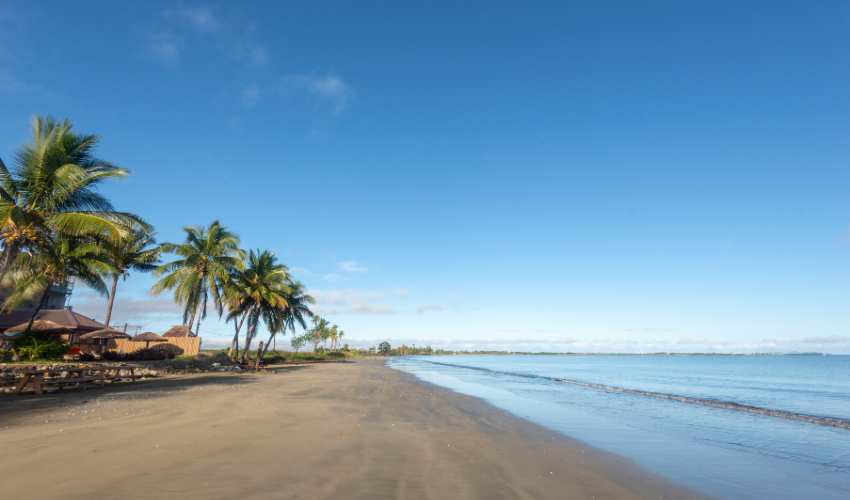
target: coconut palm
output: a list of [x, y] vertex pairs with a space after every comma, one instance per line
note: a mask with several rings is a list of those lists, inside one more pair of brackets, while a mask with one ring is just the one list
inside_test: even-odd
[[280, 330], [270, 330], [270, 335], [268, 340], [265, 344], [265, 348], [262, 354], [264, 355], [274, 340], [276, 335], [279, 331], [285, 333], [286, 329], [295, 334], [297, 324], [303, 329], [307, 328], [306, 319], [314, 315], [309, 306], [315, 303], [315, 299], [311, 295], [307, 294], [303, 284], [297, 281], [288, 280], [286, 287], [285, 297], [287, 304], [281, 312], [283, 316], [283, 328]]
[[331, 343], [331, 349], [335, 351], [337, 345], [338, 335], [339, 330], [337, 325], [333, 324], [330, 328], [328, 332], [327, 337]]
[[246, 309], [242, 306], [248, 297], [248, 293], [243, 284], [247, 282], [243, 274], [244, 270], [234, 269], [224, 288], [224, 297], [223, 301], [224, 305], [228, 311], [227, 321], [232, 321], [234, 325], [234, 336], [227, 354], [229, 358], [235, 360], [239, 358], [239, 337], [242, 327], [247, 316]]
[[313, 326], [310, 331], [310, 341], [312, 342], [314, 351], [318, 351], [318, 346], [326, 337], [329, 324], [327, 320], [316, 315], [312, 317], [313, 322]]
[[91, 240], [60, 236], [47, 242], [36, 251], [19, 253], [10, 266], [6, 279], [14, 283], [14, 289], [2, 306], [6, 309], [13, 309], [22, 303], [38, 297], [35, 308], [32, 314], [26, 332], [30, 330], [36, 317], [45, 304], [51, 285], [68, 282], [73, 279], [79, 280], [95, 291], [103, 295], [107, 295], [107, 289], [102, 277], [110, 269], [99, 242]]
[[0, 242], [2, 246], [0, 257], [0, 280], [4, 276], [20, 252], [46, 246], [54, 234], [73, 237], [98, 235], [115, 239], [124, 235], [123, 228], [129, 223], [147, 224], [131, 214], [116, 212], [108, 200], [95, 191], [102, 181], [126, 176], [129, 171], [92, 156], [99, 139], [94, 135], [73, 133], [70, 121], [59, 122], [50, 118], [35, 117], [32, 123], [32, 141], [21, 148], [16, 155], [13, 171], [0, 160]]
[[107, 240], [102, 243], [103, 252], [110, 269], [108, 275], [112, 280], [107, 307], [105, 325], [108, 329], [110, 323], [118, 282], [120, 278], [126, 279], [129, 275], [130, 271], [149, 272], [156, 269], [160, 258], [160, 248], [155, 243], [155, 239], [152, 234], [137, 227], [129, 231], [126, 236], [117, 240]]
[[159, 294], [167, 290], [174, 290], [174, 299], [184, 306], [183, 322], [191, 329], [196, 317], [197, 323], [194, 335], [198, 336], [201, 320], [206, 317], [209, 299], [212, 298], [213, 305], [221, 316], [223, 309], [223, 290], [233, 271], [243, 268], [242, 260], [243, 252], [239, 248], [239, 238], [215, 220], [207, 228], [195, 226], [184, 227], [187, 239], [182, 244], [164, 243], [161, 247], [162, 251], [176, 254], [179, 259], [159, 266], [154, 273], [161, 279], [153, 286], [152, 292]]
[[278, 262], [274, 254], [268, 251], [250, 250], [244, 271], [236, 275], [236, 286], [244, 293], [243, 298], [229, 314], [229, 319], [238, 316], [244, 316], [247, 326], [245, 343], [242, 355], [243, 362], [247, 362], [247, 358], [250, 351], [251, 344], [256, 335], [261, 321], [270, 332], [278, 332], [284, 329], [286, 324], [283, 312], [288, 306], [287, 297], [290, 291], [288, 270], [286, 266]]

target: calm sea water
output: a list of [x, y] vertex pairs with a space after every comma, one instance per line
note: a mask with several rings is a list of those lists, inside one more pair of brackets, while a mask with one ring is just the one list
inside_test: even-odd
[[630, 458], [651, 471], [709, 495], [724, 498], [793, 499], [850, 499], [850, 356], [596, 356], [478, 355], [474, 356], [429, 356], [391, 359], [392, 367], [414, 374], [422, 380], [485, 399], [496, 406], [594, 446]]

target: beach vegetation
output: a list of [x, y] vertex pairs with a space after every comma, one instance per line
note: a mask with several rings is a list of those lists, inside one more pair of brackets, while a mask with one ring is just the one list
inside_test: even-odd
[[107, 199], [97, 192], [97, 187], [105, 181], [125, 177], [129, 171], [93, 155], [99, 139], [96, 135], [76, 133], [70, 120], [59, 121], [45, 117], [35, 117], [32, 122], [32, 139], [19, 149], [10, 168], [0, 158], [0, 241], [2, 248], [0, 255], [0, 281], [11, 271], [21, 253], [39, 253], [56, 244], [59, 239], [72, 238], [75, 243], [85, 238], [109, 239], [116, 240], [125, 235], [126, 229], [131, 223], [147, 227], [146, 223], [135, 215], [117, 211]]
[[160, 259], [161, 248], [156, 244], [153, 234], [147, 228], [136, 226], [129, 229], [124, 237], [114, 240], [108, 240], [101, 242], [106, 263], [109, 268], [107, 275], [111, 282], [104, 324], [108, 329], [111, 320], [118, 283], [120, 279], [126, 280], [131, 271], [144, 272], [150, 272], [157, 269]]
[[97, 242], [84, 238], [60, 235], [51, 235], [43, 240], [36, 249], [18, 254], [5, 278], [12, 282], [12, 291], [3, 304], [3, 309], [10, 310], [27, 301], [36, 298], [35, 307], [30, 317], [26, 332], [29, 332], [37, 315], [45, 305], [51, 286], [58, 283], [66, 283], [71, 279], [79, 280], [101, 295], [107, 295], [107, 289], [102, 277], [108, 270], [103, 254], [102, 248]]
[[153, 293], [160, 294], [166, 291], [173, 291], [175, 301], [183, 306], [183, 323], [191, 330], [194, 324], [194, 336], [199, 335], [200, 323], [207, 315], [209, 300], [221, 316], [224, 305], [224, 289], [234, 271], [243, 268], [243, 252], [239, 247], [239, 238], [217, 220], [206, 227], [194, 226], [184, 227], [185, 239], [183, 243], [164, 243], [161, 247], [162, 252], [176, 254], [177, 258], [158, 267], [155, 271], [155, 275], [160, 278], [153, 286]]
[[67, 353], [69, 348], [67, 344], [56, 338], [47, 336], [42, 334], [31, 333], [16, 341], [16, 351], [19, 358], [26, 361], [45, 360], [53, 360], [60, 359]]
[[[97, 190], [104, 182], [128, 176], [128, 170], [94, 156], [99, 136], [76, 133], [71, 122], [36, 116], [32, 123], [32, 139], [20, 148], [9, 166], [0, 159], [0, 287], [4, 288], [2, 312], [24, 307], [33, 310], [23, 336], [3, 340], [4, 353], [16, 343], [24, 357], [54, 356], [58, 351], [53, 344], [31, 334], [35, 319], [47, 303], [52, 290], [79, 281], [105, 298], [105, 326], [111, 326], [119, 284], [133, 272], [153, 272], [157, 279], [151, 290], [155, 294], [170, 292], [183, 311], [183, 324], [191, 336], [199, 336], [201, 322], [206, 318], [210, 307], [234, 324], [234, 335], [228, 358], [245, 362], [253, 355], [249, 352], [262, 323], [269, 335], [253, 358], [265, 359], [279, 334], [291, 333], [295, 353], [312, 341], [315, 352], [328, 346], [336, 351], [344, 331], [319, 317], [308, 330], [314, 300], [304, 285], [291, 276], [287, 267], [268, 250], [244, 251], [236, 234], [216, 220], [206, 226], [186, 226], [184, 242], [157, 244], [154, 229], [138, 215], [119, 211]], [[169, 352], [167, 346], [159, 345], [134, 353], [134, 358], [171, 358], [181, 353]], [[245, 336], [241, 354], [238, 343], [244, 326]], [[162, 255], [172, 255], [172, 259], [162, 264]]]

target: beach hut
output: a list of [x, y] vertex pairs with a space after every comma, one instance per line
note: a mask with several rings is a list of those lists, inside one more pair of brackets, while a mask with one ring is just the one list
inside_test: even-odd
[[108, 328], [97, 330], [80, 335], [79, 340], [86, 343], [93, 343], [101, 346], [101, 353], [106, 351], [109, 340], [124, 339], [129, 339], [130, 335], [120, 331]]
[[191, 337], [191, 331], [188, 326], [184, 325], [174, 325], [162, 335], [165, 337], [170, 338], [180, 338]]
[[151, 342], [167, 342], [168, 340], [162, 336], [152, 332], [144, 332], [146, 333], [139, 334], [133, 337], [133, 341], [146, 343], [145, 348], [149, 348]]
[[[33, 324], [32, 331], [52, 335], [59, 335], [65, 341], [73, 343], [77, 335], [105, 328], [105, 325], [69, 309], [45, 309], [38, 313]], [[4, 315], [0, 315], [0, 331], [4, 332], [6, 338], [14, 338], [25, 332], [32, 316], [32, 311], [18, 310]]]
[[[66, 326], [50, 320], [38, 319], [32, 322], [31, 331], [37, 333], [59, 333], [66, 332], [70, 329]], [[7, 329], [4, 333], [6, 336], [11, 337], [16, 336], [25, 332], [29, 325], [29, 320]]]

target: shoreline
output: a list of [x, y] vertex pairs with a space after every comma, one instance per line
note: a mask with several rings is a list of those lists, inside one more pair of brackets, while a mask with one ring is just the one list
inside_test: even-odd
[[[314, 364], [284, 368], [277, 374], [209, 374], [172, 377], [105, 388], [39, 397], [0, 397], [0, 450], [0, 470], [5, 492], [11, 496], [34, 495], [41, 498], [121, 497], [258, 498], [403, 498], [407, 499], [484, 498], [703, 498], [697, 494], [641, 469], [632, 461], [597, 449], [497, 408], [482, 400], [424, 382], [410, 374], [385, 366], [383, 360], [360, 360], [348, 363]], [[46, 472], [52, 481], [42, 481]]]

